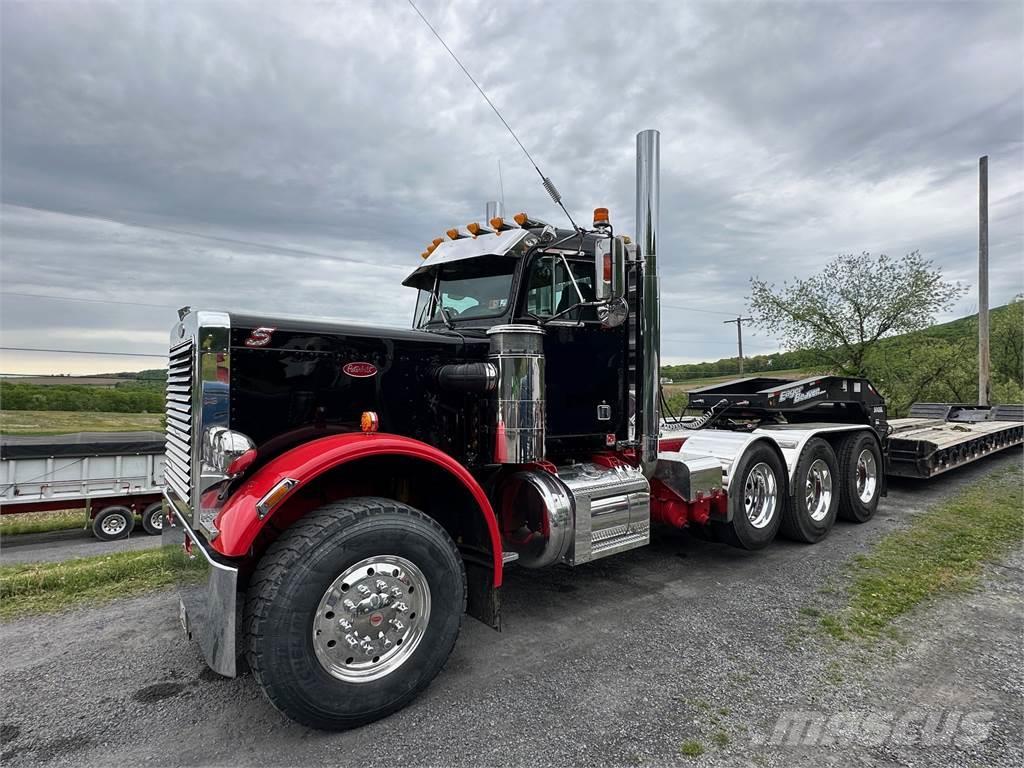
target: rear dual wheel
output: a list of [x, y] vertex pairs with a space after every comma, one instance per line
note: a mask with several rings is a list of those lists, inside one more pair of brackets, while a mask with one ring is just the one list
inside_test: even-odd
[[732, 521], [714, 523], [714, 530], [722, 541], [739, 548], [753, 550], [764, 548], [774, 539], [779, 529], [784, 506], [786, 479], [782, 460], [773, 449], [762, 443], [757, 443], [733, 465], [728, 498]]
[[872, 518], [877, 510], [882, 490], [882, 474], [884, 470], [881, 453], [877, 440], [869, 433], [861, 432], [845, 437], [839, 447], [838, 458], [842, 473], [840, 480], [840, 503], [838, 514], [840, 518], [853, 522], [862, 523]]
[[133, 511], [126, 506], [116, 505], [106, 507], [98, 512], [93, 519], [92, 528], [94, 535], [102, 541], [110, 541], [127, 538], [136, 524]]
[[831, 529], [836, 519], [840, 503], [838, 459], [829, 443], [820, 438], [812, 438], [805, 446], [798, 461], [787, 504], [781, 520], [781, 531], [787, 538], [804, 543], [814, 543], [824, 538]]
[[151, 535], [160, 535], [162, 531], [163, 521], [164, 515], [163, 504], [160, 500], [147, 506], [142, 515], [142, 524], [145, 531]]

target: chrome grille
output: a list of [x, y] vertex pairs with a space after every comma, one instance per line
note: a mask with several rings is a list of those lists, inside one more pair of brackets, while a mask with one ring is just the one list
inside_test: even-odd
[[192, 390], [194, 359], [192, 337], [170, 349], [166, 393], [166, 458], [164, 475], [167, 483], [182, 500], [191, 503], [191, 493], [193, 485], [192, 468], [193, 432], [193, 403]]

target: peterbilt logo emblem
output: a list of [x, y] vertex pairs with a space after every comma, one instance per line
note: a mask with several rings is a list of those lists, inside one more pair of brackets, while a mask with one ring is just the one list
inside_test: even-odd
[[371, 363], [365, 362], [350, 362], [343, 367], [343, 372], [350, 377], [359, 378], [366, 378], [375, 376], [377, 372], [376, 366]]
[[272, 327], [256, 327], [250, 334], [244, 343], [248, 347], [262, 347], [269, 344], [273, 333], [276, 329]]

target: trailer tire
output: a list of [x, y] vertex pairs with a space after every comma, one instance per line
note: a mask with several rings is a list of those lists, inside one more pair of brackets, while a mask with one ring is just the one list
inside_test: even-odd
[[162, 531], [163, 520], [164, 514], [162, 501], [156, 501], [147, 506], [142, 514], [142, 525], [147, 534], [154, 535], [160, 535]]
[[785, 502], [786, 477], [782, 461], [776, 452], [766, 444], [758, 443], [745, 453], [736, 464], [729, 489], [728, 502], [731, 514], [731, 522], [715, 522], [712, 528], [719, 539], [735, 547], [750, 550], [757, 550], [766, 547], [775, 537], [778, 532]]
[[839, 447], [838, 458], [841, 475], [839, 517], [852, 522], [863, 523], [871, 519], [877, 510], [881, 495], [883, 466], [881, 453], [878, 443], [870, 433], [858, 432], [844, 438]]
[[466, 602], [466, 574], [459, 551], [447, 532], [432, 518], [409, 506], [386, 498], [362, 497], [329, 503], [294, 523], [270, 546], [259, 563], [248, 588], [244, 620], [247, 662], [267, 697], [280, 712], [306, 726], [326, 730], [348, 729], [377, 720], [405, 706], [432, 681], [445, 663], [458, 637]]
[[804, 543], [815, 543], [826, 537], [833, 526], [837, 516], [840, 495], [838, 461], [830, 444], [821, 438], [811, 438], [800, 454], [786, 509], [781, 520], [781, 531], [787, 538]]
[[104, 541], [110, 541], [127, 538], [135, 526], [135, 517], [133, 511], [126, 506], [115, 505], [106, 507], [98, 512], [93, 519], [92, 530], [97, 539]]

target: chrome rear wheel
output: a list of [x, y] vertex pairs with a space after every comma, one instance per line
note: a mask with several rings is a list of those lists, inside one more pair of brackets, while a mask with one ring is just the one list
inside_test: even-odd
[[870, 504], [876, 496], [878, 480], [878, 466], [873, 452], [865, 447], [860, 453], [857, 459], [856, 472], [856, 486], [858, 497], [863, 504]]
[[760, 462], [753, 467], [748, 474], [744, 486], [744, 507], [748, 520], [753, 527], [759, 529], [765, 528], [775, 516], [778, 506], [778, 483], [774, 472], [766, 463]]
[[824, 520], [832, 504], [832, 474], [826, 462], [821, 459], [816, 459], [811, 465], [807, 475], [807, 479], [805, 487], [805, 501], [811, 519], [817, 521]]

